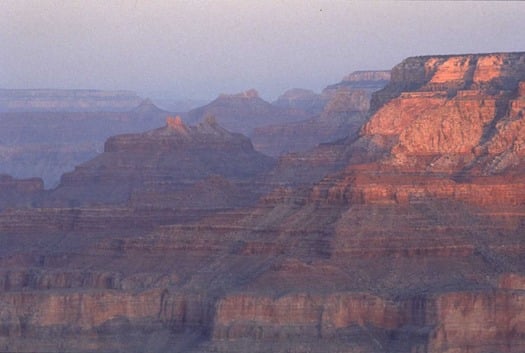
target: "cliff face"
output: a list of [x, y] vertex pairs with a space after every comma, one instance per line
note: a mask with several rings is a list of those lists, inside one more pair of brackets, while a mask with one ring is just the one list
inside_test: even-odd
[[[374, 96], [377, 112], [363, 128], [361, 135], [375, 141], [389, 141], [383, 148], [391, 151], [390, 162], [403, 168], [414, 166], [432, 171], [457, 172], [474, 169], [481, 169], [480, 173], [486, 175], [503, 172], [505, 168], [519, 164], [516, 155], [516, 135], [510, 132], [510, 127], [519, 134], [522, 111], [523, 83], [525, 68], [524, 57], [521, 53], [474, 55], [443, 57], [425, 57], [408, 59], [393, 70], [392, 83]], [[383, 104], [378, 103], [393, 91], [397, 97]], [[506, 145], [502, 150], [495, 147]]]
[[[383, 104], [362, 129], [359, 136], [324, 145], [302, 155], [287, 155], [264, 180], [252, 177], [267, 171], [246, 138], [221, 129], [212, 120], [195, 127], [186, 126], [178, 119], [168, 119], [166, 127], [143, 134], [118, 136], [107, 140], [104, 154], [65, 176], [62, 185], [93, 196], [92, 207], [3, 210], [0, 216], [0, 345], [5, 351], [140, 352], [333, 352], [519, 353], [524, 351], [525, 269], [523, 237], [525, 221], [525, 184], [522, 164], [521, 113], [524, 87], [518, 80], [505, 78], [507, 71], [519, 76], [523, 54], [492, 54], [488, 55], [409, 58], [400, 67], [393, 90], [403, 90]], [[215, 202], [227, 200], [230, 188], [241, 188], [243, 182], [255, 189], [261, 182], [278, 187], [247, 208], [211, 209]], [[128, 201], [102, 207], [94, 202], [108, 197], [98, 189], [110, 184], [113, 191], [132, 180], [140, 185]], [[175, 199], [177, 181], [167, 180], [167, 175], [191, 182], [191, 199], [206, 196], [206, 202], [168, 204]], [[215, 174], [195, 181], [198, 172]], [[472, 76], [472, 83], [463, 83], [464, 72]]]
[[287, 91], [280, 96], [279, 96], [277, 100], [271, 103], [275, 106], [284, 109], [289, 109], [300, 110], [306, 112], [309, 116], [314, 116], [320, 113], [323, 109], [327, 101], [327, 97], [321, 95], [309, 90], [295, 88]]
[[63, 175], [59, 186], [44, 199], [44, 204], [59, 205], [81, 205], [93, 203], [128, 204], [157, 207], [194, 208], [219, 208], [245, 205], [257, 199], [261, 191], [253, 186], [252, 179], [273, 167], [273, 160], [255, 151], [249, 139], [239, 134], [231, 133], [219, 126], [215, 120], [211, 118], [194, 127], [187, 127], [179, 117], [175, 118], [169, 117], [165, 127], [140, 134], [129, 134], [112, 137], [106, 141], [103, 154], [79, 166], [72, 172]]
[[[304, 152], [313, 148], [320, 144], [355, 135], [366, 119], [372, 93], [384, 87], [388, 82], [390, 75], [389, 71], [359, 71], [344, 77], [342, 81], [336, 84], [327, 86], [320, 95], [314, 96], [289, 92], [278, 99], [274, 104], [291, 107], [298, 107], [310, 113], [310, 119], [297, 122], [273, 125], [256, 128], [252, 136], [255, 148], [272, 156], [278, 156], [292, 152]], [[306, 100], [319, 109], [317, 111], [307, 104]]]
[[[392, 83], [374, 96], [377, 111], [363, 127], [357, 139], [319, 147], [312, 153], [298, 157], [312, 168], [327, 160], [337, 163], [346, 163], [346, 168], [317, 182], [308, 195], [284, 191], [274, 193], [268, 200], [277, 204], [297, 205], [284, 221], [267, 214], [269, 224], [281, 224], [272, 234], [279, 234], [273, 246], [259, 244], [266, 254], [286, 254], [297, 258], [301, 262], [280, 267], [275, 273], [262, 275], [246, 289], [258, 293], [272, 283], [280, 293], [305, 292], [310, 295], [269, 299], [256, 294], [238, 299], [237, 311], [230, 305], [226, 306], [234, 320], [227, 325], [232, 331], [259, 343], [279, 336], [279, 327], [290, 337], [316, 336], [326, 349], [335, 351], [345, 346], [351, 351], [378, 351], [478, 352], [491, 351], [520, 352], [524, 345], [519, 318], [523, 310], [523, 296], [515, 290], [522, 285], [523, 262], [520, 258], [525, 194], [520, 137], [525, 53], [409, 58], [392, 71]], [[312, 293], [361, 290], [381, 294], [379, 303], [367, 297], [366, 304], [353, 304], [350, 299], [341, 306], [350, 319], [325, 320], [325, 314], [334, 303], [325, 296], [321, 300]], [[340, 327], [326, 337], [323, 327]], [[364, 316], [353, 310], [356, 306], [368, 310]], [[339, 345], [343, 336], [350, 339], [351, 344]], [[297, 304], [293, 309], [287, 308], [287, 299]], [[290, 157], [287, 166], [298, 162]], [[352, 335], [369, 338], [362, 341]], [[222, 327], [220, 335], [228, 331]]]
[[523, 80], [523, 71], [524, 65], [522, 53], [506, 53], [496, 54], [479, 54], [452, 56], [442, 56], [412, 57], [405, 60], [392, 69], [390, 84], [374, 96], [371, 103], [371, 110], [374, 112], [391, 99], [399, 96], [401, 92], [412, 91], [448, 91], [451, 95], [455, 90], [484, 89], [493, 91], [498, 89], [508, 90], [516, 86], [518, 81]]

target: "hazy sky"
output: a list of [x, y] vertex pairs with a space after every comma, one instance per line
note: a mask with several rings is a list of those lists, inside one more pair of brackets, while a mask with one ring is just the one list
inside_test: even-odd
[[405, 57], [416, 55], [525, 50], [525, 2], [373, 2], [282, 0], [181, 1], [167, 0], [55, 0], [0, 0], [0, 88], [74, 88], [129, 89], [144, 93], [167, 92], [176, 97], [210, 99], [221, 93], [234, 93], [255, 87], [264, 98], [271, 100], [289, 88], [302, 87], [319, 91], [326, 85], [337, 82], [345, 75], [355, 70], [370, 69], [389, 69]]

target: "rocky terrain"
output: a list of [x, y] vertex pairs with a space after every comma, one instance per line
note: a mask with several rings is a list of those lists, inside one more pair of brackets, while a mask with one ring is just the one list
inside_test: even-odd
[[204, 121], [208, 116], [213, 116], [221, 126], [233, 132], [238, 132], [250, 136], [254, 128], [274, 123], [283, 122], [298, 121], [304, 119], [309, 116], [303, 111], [298, 109], [291, 109], [275, 106], [259, 97], [258, 91], [252, 89], [236, 94], [222, 94], [217, 98], [211, 102], [201, 107], [191, 110], [183, 115], [184, 120], [191, 124]]
[[[169, 113], [158, 108], [148, 100], [140, 101], [129, 111], [111, 112], [67, 112], [62, 111], [18, 112], [0, 112], [0, 171], [18, 178], [28, 178], [37, 176], [43, 179], [47, 188], [56, 186], [62, 174], [71, 170], [77, 165], [94, 157], [103, 150], [104, 141], [110, 136], [125, 133], [139, 132], [155, 128], [162, 125]], [[57, 98], [58, 102], [65, 103]]]
[[260, 197], [264, 189], [258, 188], [254, 178], [261, 177], [273, 167], [274, 160], [254, 150], [249, 139], [239, 134], [229, 132], [218, 125], [215, 119], [210, 117], [196, 126], [186, 126], [180, 117], [168, 117], [164, 127], [143, 133], [119, 135], [109, 138], [105, 143], [104, 152], [95, 158], [76, 167], [74, 171], [63, 175], [60, 184], [44, 198], [44, 204], [62, 205], [123, 204], [139, 207], [173, 208], [182, 209], [191, 208], [195, 209], [226, 208], [252, 203]]
[[255, 128], [252, 137], [255, 148], [262, 152], [272, 156], [278, 156], [293, 152], [304, 152], [313, 148], [322, 143], [332, 142], [350, 136], [354, 136], [366, 119], [370, 104], [372, 93], [382, 88], [388, 83], [390, 76], [389, 71], [359, 71], [344, 77], [341, 82], [326, 87], [321, 94], [299, 90], [288, 91], [277, 100], [274, 105], [287, 108], [300, 109], [310, 115], [308, 119], [296, 122], [282, 123]]
[[[57, 186], [62, 174], [71, 171], [75, 166], [92, 158], [103, 151], [103, 144], [108, 137], [119, 134], [145, 131], [161, 126], [169, 112], [159, 108], [149, 100], [144, 100], [132, 92], [123, 91], [73, 90], [0, 90], [0, 172], [19, 178], [41, 177], [47, 189]], [[296, 89], [288, 91], [272, 104], [260, 98], [255, 90], [231, 95], [220, 95], [216, 100], [181, 115], [191, 125], [212, 117], [229, 130], [251, 136], [257, 150], [275, 157], [288, 152], [304, 151], [324, 142], [332, 141], [355, 132], [362, 123], [369, 105], [370, 93], [384, 86], [388, 79], [388, 72], [358, 72], [347, 76], [340, 83], [327, 87], [322, 94]], [[196, 102], [175, 102], [166, 98], [155, 101], [178, 112], [185, 107], [195, 106]]]
[[[392, 81], [371, 98], [373, 113], [356, 135], [320, 146], [307, 153], [289, 154], [273, 167], [273, 161], [256, 153], [248, 139], [223, 129], [213, 119], [192, 127], [175, 118], [168, 120], [165, 127], [145, 133], [117, 136], [107, 140], [103, 154], [64, 176], [59, 188], [37, 199], [45, 204], [0, 211], [0, 350], [12, 352], [306, 352], [517, 353], [525, 351], [525, 271], [523, 234], [525, 225], [525, 177], [523, 165], [522, 130], [525, 95], [525, 53], [410, 57], [392, 69]], [[169, 191], [163, 199], [162, 179], [175, 185], [186, 180], [200, 186], [196, 170], [215, 179], [212, 187], [198, 188], [207, 201], [179, 204]], [[205, 207], [225, 198], [225, 180], [232, 185], [245, 182], [265, 195], [241, 202]], [[108, 192], [137, 181], [137, 198], [118, 198]], [[79, 206], [58, 203], [76, 192]], [[4, 176], [4, 183], [16, 182]]]

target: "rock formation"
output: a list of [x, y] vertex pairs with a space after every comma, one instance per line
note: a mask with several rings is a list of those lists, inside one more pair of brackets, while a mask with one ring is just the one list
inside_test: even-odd
[[313, 116], [320, 114], [327, 102], [327, 97], [309, 90], [295, 88], [287, 91], [280, 96], [272, 104], [275, 106], [286, 109], [294, 109], [306, 112], [308, 115]]
[[190, 111], [184, 115], [185, 120], [191, 124], [204, 121], [209, 116], [214, 116], [220, 125], [231, 131], [241, 133], [245, 135], [250, 136], [254, 128], [271, 124], [303, 120], [308, 116], [303, 110], [283, 108], [273, 105], [260, 98], [256, 90], [251, 89], [247, 91], [236, 94], [222, 94], [216, 99], [208, 104]]
[[387, 83], [390, 75], [388, 71], [359, 71], [346, 76], [341, 82], [326, 87], [320, 95], [301, 91], [289, 91], [279, 98], [274, 104], [280, 106], [304, 110], [310, 114], [310, 119], [296, 122], [273, 125], [256, 128], [252, 136], [255, 148], [271, 156], [278, 156], [292, 152], [304, 152], [322, 143], [330, 142], [356, 134], [366, 118], [372, 93], [384, 87]]
[[145, 100], [127, 112], [16, 112], [0, 113], [0, 172], [12, 175], [18, 178], [29, 178], [35, 176], [41, 177], [48, 188], [56, 186], [62, 174], [73, 169], [77, 165], [92, 158], [102, 151], [104, 142], [110, 136], [123, 133], [139, 132], [161, 126], [169, 113], [159, 109], [148, 100]]
[[346, 76], [338, 83], [326, 87], [323, 91], [325, 94], [330, 92], [339, 90], [341, 88], [345, 88], [353, 90], [365, 90], [370, 92], [374, 92], [388, 84], [390, 80], [391, 74], [390, 70], [369, 70], [367, 71], [355, 71]]
[[[107, 141], [104, 154], [63, 177], [61, 188], [70, 187], [84, 193], [93, 192], [89, 207], [14, 209], [0, 211], [0, 346], [4, 351], [137, 352], [338, 352], [518, 353], [525, 351], [525, 269], [523, 237], [525, 221], [525, 196], [521, 130], [525, 68], [525, 53], [411, 57], [393, 69], [395, 79], [373, 98], [375, 112], [355, 137], [319, 146], [311, 152], [285, 156], [268, 176], [246, 138], [226, 131], [210, 120], [196, 127], [185, 126], [179, 118], [168, 119], [166, 127], [145, 133], [116, 136]], [[201, 202], [194, 209], [148, 204], [143, 194], [136, 202], [107, 203], [110, 197], [100, 192], [110, 180], [118, 180], [110, 190], [140, 180], [141, 192], [155, 191], [167, 175], [190, 181], [204, 166], [213, 170], [211, 184], [224, 191], [241, 179], [255, 187], [263, 181], [275, 189], [248, 207], [206, 209]], [[203, 156], [211, 149], [221, 155], [220, 164], [204, 163], [196, 152], [181, 159], [177, 151], [193, 151], [198, 145]], [[205, 193], [214, 188], [200, 178], [192, 187]], [[247, 154], [245, 159], [232, 158], [242, 152]], [[216, 202], [211, 191], [206, 203]], [[161, 193], [148, 200], [162, 200]], [[247, 174], [238, 177], [239, 167]]]
[[132, 204], [136, 206], [169, 207], [181, 209], [188, 208], [226, 208], [249, 204], [258, 198], [262, 191], [255, 187], [252, 179], [273, 167], [273, 160], [255, 151], [249, 139], [239, 134], [231, 133], [219, 126], [215, 119], [211, 117], [196, 126], [186, 126], [178, 116], [167, 118], [165, 127], [144, 133], [119, 135], [110, 138], [106, 141], [103, 154], [79, 166], [72, 172], [64, 174], [58, 187], [45, 198], [45, 204], [63, 205], [110, 204]]

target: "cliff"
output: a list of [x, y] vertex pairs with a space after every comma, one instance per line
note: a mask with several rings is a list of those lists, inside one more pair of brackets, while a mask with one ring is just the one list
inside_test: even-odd
[[[261, 275], [245, 289], [245, 297], [236, 297], [236, 305], [227, 305], [218, 313], [228, 318], [216, 337], [230, 341], [229, 349], [242, 350], [237, 343], [240, 336], [252, 340], [256, 351], [284, 349], [273, 343], [283, 331], [295, 349], [305, 337], [318, 337], [307, 345], [315, 350], [339, 351], [343, 346], [350, 351], [479, 352], [491, 351], [520, 352], [524, 345], [519, 322], [523, 311], [520, 279], [524, 270], [521, 259], [525, 192], [520, 135], [525, 53], [408, 58], [392, 71], [392, 83], [374, 95], [375, 112], [361, 130], [358, 138], [321, 146], [312, 152], [280, 160], [280, 173], [293, 166], [309, 175], [304, 181], [315, 181], [315, 168], [322, 168], [323, 161], [341, 165], [347, 167], [316, 182], [309, 193], [287, 190], [276, 192], [266, 200], [284, 215], [280, 218], [268, 211], [259, 222], [274, 225], [265, 242], [254, 242], [249, 251], [254, 254], [285, 254], [300, 260]], [[381, 299], [366, 298], [367, 304], [358, 304], [350, 299], [342, 306], [317, 295], [325, 293], [360, 292], [379, 294]], [[332, 304], [344, 308], [333, 322], [325, 316]], [[294, 293], [270, 298], [260, 294], [270, 286], [279, 293]], [[359, 313], [356, 308], [366, 308], [366, 314]], [[283, 204], [289, 204], [288, 213], [283, 210]], [[339, 327], [335, 332], [325, 328]], [[344, 337], [352, 343], [342, 343]]]
[[290, 108], [301, 109], [311, 115], [310, 119], [295, 122], [265, 126], [256, 128], [253, 133], [252, 138], [255, 148], [271, 156], [280, 156], [286, 153], [295, 152], [304, 152], [313, 148], [320, 144], [337, 140], [356, 134], [366, 118], [372, 93], [384, 87], [388, 82], [390, 76], [389, 71], [358, 71], [344, 77], [341, 82], [326, 87], [319, 95], [299, 90], [292, 90], [287, 92], [276, 101], [274, 105]]
[[381, 89], [388, 84], [391, 78], [391, 74], [390, 70], [370, 70], [366, 71], [356, 71], [351, 73], [346, 76], [338, 83], [326, 87], [323, 91], [323, 93], [327, 93], [344, 87], [344, 88], [369, 91], [370, 93]]
[[272, 159], [255, 151], [249, 139], [239, 134], [229, 132], [221, 127], [212, 117], [196, 126], [186, 126], [179, 117], [168, 117], [165, 127], [143, 133], [119, 135], [109, 138], [104, 145], [104, 153], [93, 159], [76, 167], [73, 172], [64, 174], [58, 187], [43, 200], [46, 205], [81, 205], [93, 203], [128, 204], [157, 207], [196, 208], [212, 208], [233, 207], [250, 203], [257, 199], [261, 192], [258, 188], [254, 188], [252, 179], [269, 170], [274, 163]]
[[[519, 163], [516, 153], [517, 146], [511, 148], [509, 144], [519, 143], [508, 128], [512, 125], [519, 132], [523, 96], [521, 80], [525, 79], [525, 66], [523, 53], [499, 54], [409, 58], [393, 70], [391, 84], [375, 94], [373, 101], [380, 102], [387, 92], [396, 92], [397, 97], [377, 107], [377, 112], [363, 128], [361, 135], [373, 141], [383, 141], [381, 148], [391, 152], [388, 162], [406, 169], [412, 167], [435, 172], [460, 173], [473, 172], [477, 168], [478, 174], [487, 175], [499, 173]], [[494, 147], [503, 143], [508, 153]]]
[[451, 56], [427, 56], [407, 58], [391, 70], [391, 77], [390, 84], [373, 96], [370, 109], [375, 112], [385, 103], [394, 98], [399, 96], [402, 91], [447, 91], [452, 94], [457, 90], [479, 89], [490, 90], [508, 89], [516, 86], [518, 81], [523, 80], [523, 53], [495, 53], [493, 54], [476, 54]]
[[[519, 76], [523, 53], [410, 58], [394, 88], [403, 91], [383, 103], [354, 137], [322, 145], [307, 153], [284, 156], [270, 173], [245, 137], [225, 131], [212, 120], [193, 127], [174, 117], [162, 128], [144, 133], [116, 136], [107, 141], [104, 154], [64, 176], [62, 187], [70, 187], [92, 198], [91, 207], [17, 209], [0, 211], [0, 345], [5, 351], [138, 352], [378, 352], [475, 353], [495, 352], [518, 353], [524, 351], [525, 271], [523, 236], [525, 205], [521, 128], [524, 85], [517, 80], [503, 79], [507, 71]], [[254, 189], [263, 184], [274, 189], [248, 207], [213, 207], [215, 201], [228, 199], [230, 187], [240, 187], [242, 181]], [[178, 185], [179, 180], [192, 181], [191, 199], [206, 194], [206, 201], [181, 209], [189, 200], [163, 207], [164, 198], [174, 200], [173, 188], [159, 193], [159, 185]], [[126, 201], [110, 205], [106, 194], [131, 180], [137, 181], [137, 203]], [[460, 80], [473, 56], [481, 70], [472, 74], [479, 86]], [[411, 85], [426, 66], [434, 68], [418, 85]], [[493, 71], [500, 61], [508, 68]], [[214, 175], [197, 180], [210, 169]], [[453, 92], [446, 88], [469, 85]], [[108, 202], [102, 207], [94, 201]]]
[[316, 93], [312, 91], [298, 88], [292, 89], [285, 92], [275, 100], [272, 104], [273, 105], [280, 108], [289, 109], [301, 110], [305, 112], [310, 116], [314, 116], [321, 113], [327, 101], [327, 97]]

